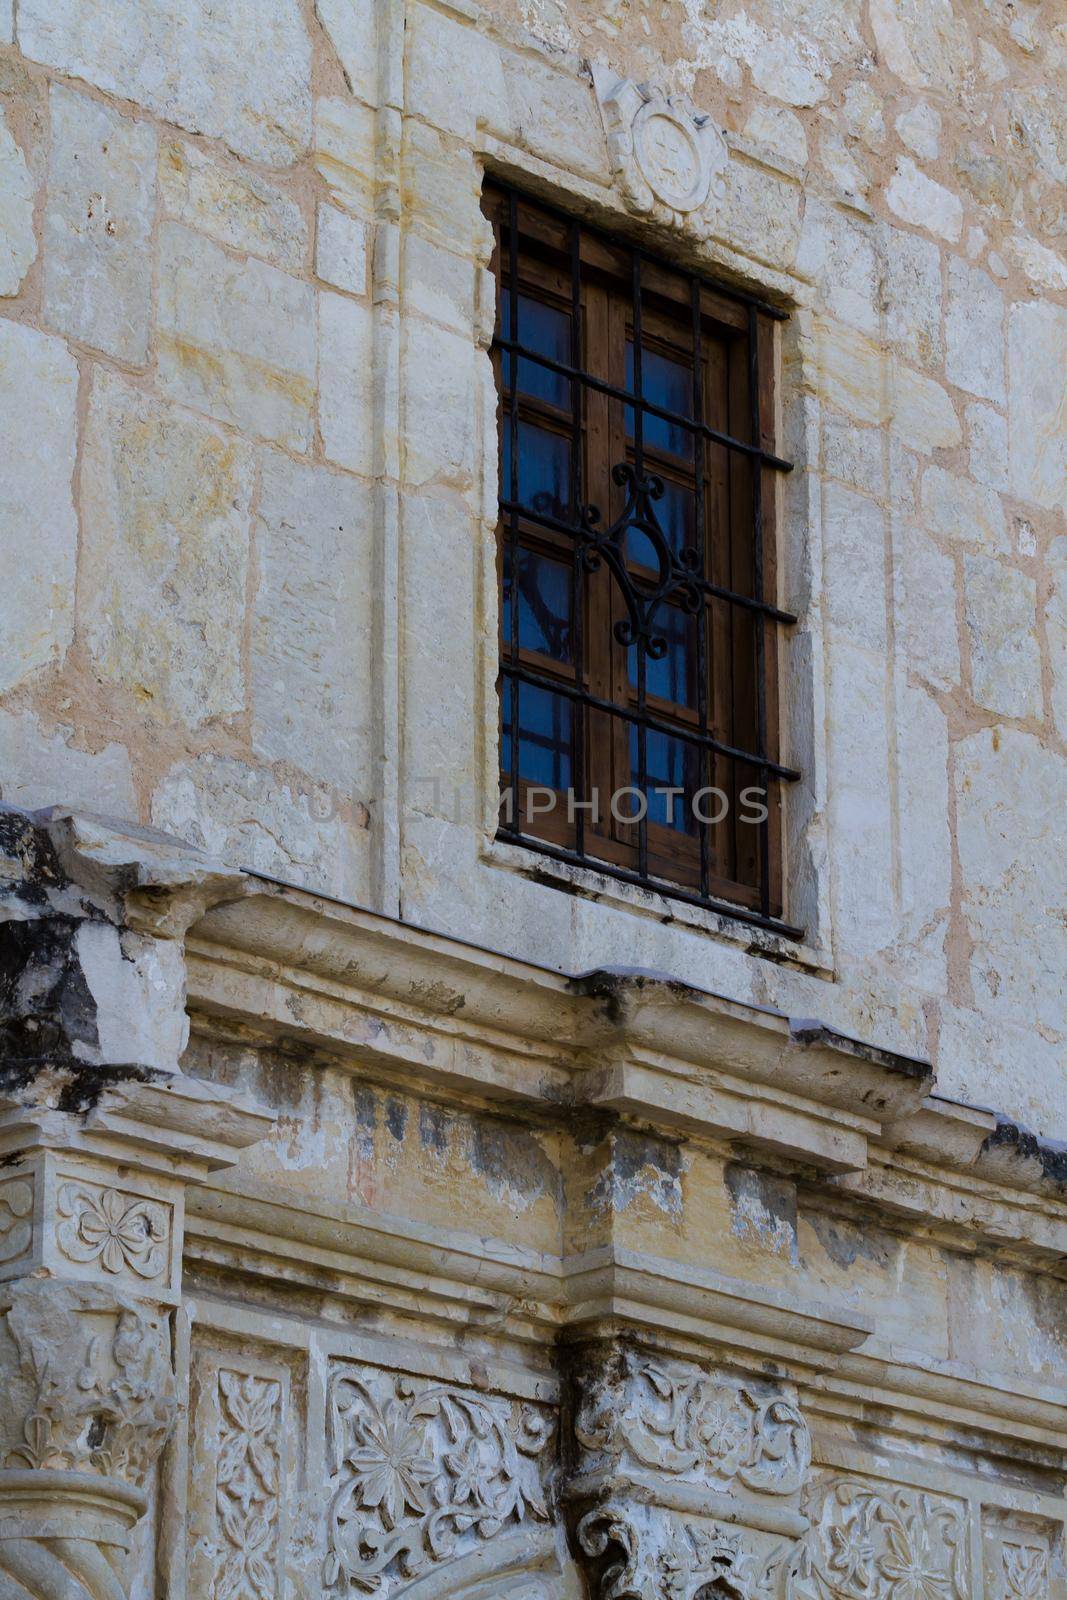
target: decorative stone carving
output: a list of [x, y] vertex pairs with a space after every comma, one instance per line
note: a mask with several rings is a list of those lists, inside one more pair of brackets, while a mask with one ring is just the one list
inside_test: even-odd
[[219, 1527], [226, 1545], [224, 1558], [214, 1586], [214, 1600], [274, 1600], [278, 1592], [277, 1575], [280, 1472], [280, 1435], [282, 1388], [279, 1380], [222, 1369], [218, 1374], [218, 1401], [222, 1425], [216, 1475], [216, 1507]]
[[790, 1546], [780, 1542], [757, 1554], [741, 1532], [707, 1520], [683, 1516], [635, 1502], [609, 1502], [584, 1515], [577, 1528], [577, 1540], [584, 1554], [602, 1562], [596, 1586], [597, 1600], [711, 1600], [719, 1595], [737, 1600], [769, 1600]]
[[30, 1250], [32, 1244], [34, 1191], [31, 1179], [19, 1178], [0, 1184], [0, 1264], [16, 1262]]
[[60, 1214], [66, 1219], [57, 1231], [58, 1246], [70, 1261], [80, 1264], [98, 1263], [103, 1272], [118, 1275], [129, 1271], [148, 1281], [160, 1277], [166, 1269], [171, 1228], [169, 1207], [151, 1200], [125, 1194], [118, 1189], [70, 1181], [60, 1189], [58, 1204]]
[[328, 1445], [331, 1473], [324, 1583], [331, 1594], [350, 1594], [353, 1590], [385, 1596], [434, 1565], [461, 1555], [503, 1530], [549, 1519], [548, 1446], [553, 1430], [549, 1415], [534, 1405], [374, 1369], [343, 1365], [331, 1372], [328, 1394]]
[[693, 113], [679, 101], [645, 84], [638, 85], [603, 66], [593, 65], [591, 73], [606, 132], [614, 176], [631, 211], [658, 221], [691, 226], [701, 237], [707, 231], [710, 219], [702, 215], [713, 201], [723, 200], [728, 152], [723, 136], [709, 116]]
[[818, 1485], [810, 1498], [811, 1527], [790, 1567], [787, 1600], [918, 1600], [969, 1600], [968, 1525], [963, 1502], [912, 1488], [876, 1483], [853, 1477], [836, 1477]]
[[725, 1489], [735, 1480], [757, 1493], [779, 1496], [793, 1495], [802, 1487], [812, 1456], [807, 1424], [794, 1404], [778, 1392], [760, 1393], [740, 1381], [696, 1368], [657, 1363], [628, 1350], [613, 1356], [601, 1374], [584, 1381], [575, 1421], [576, 1438], [590, 1455], [610, 1457], [617, 1467], [631, 1465]]
[[993, 1521], [983, 1527], [984, 1600], [1049, 1600], [1053, 1593], [1051, 1570], [1049, 1537], [1036, 1525], [1017, 1526], [1004, 1521]]

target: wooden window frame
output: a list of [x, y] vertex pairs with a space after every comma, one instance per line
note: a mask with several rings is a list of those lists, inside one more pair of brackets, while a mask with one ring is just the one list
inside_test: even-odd
[[[501, 787], [512, 802], [500, 821], [500, 836], [547, 854], [799, 938], [783, 918], [782, 785], [799, 777], [778, 759], [780, 630], [796, 620], [766, 597], [776, 595], [774, 476], [790, 467], [775, 454], [772, 323], [785, 315], [774, 307], [687, 273], [495, 182], [485, 188], [485, 210], [494, 227], [498, 317], [492, 352], [498, 386], [501, 452], [499, 555], [502, 602], [500, 639]], [[670, 738], [700, 779], [698, 787], [722, 790], [730, 803], [730, 825], [672, 827], [650, 815], [638, 823], [609, 814], [586, 818], [585, 798], [653, 785], [647, 755], [649, 736]], [[569, 708], [564, 764], [570, 776], [549, 813], [531, 814], [534, 785], [520, 772], [519, 701], [524, 686]], [[520, 644], [519, 613], [522, 558], [556, 561], [570, 573], [569, 611], [555, 656]], [[521, 428], [567, 441], [567, 494], [524, 501], [519, 489]], [[672, 483], [691, 503], [691, 543], [664, 556], [658, 570], [631, 557], [625, 543], [643, 526], [645, 548], [666, 551], [654, 502]], [[649, 665], [662, 639], [654, 632], [668, 616], [690, 634], [684, 699], [666, 700], [647, 688]], [[552, 357], [523, 340], [522, 304], [534, 303], [569, 319], [568, 353]], [[690, 390], [684, 412], [654, 400], [642, 376], [652, 357], [687, 374]], [[764, 823], [740, 822], [742, 790], [762, 787], [769, 815]], [[559, 405], [529, 388], [535, 372], [568, 399]], [[667, 431], [690, 441], [680, 454], [656, 439]], [[568, 789], [579, 803], [572, 813], [564, 801]]]

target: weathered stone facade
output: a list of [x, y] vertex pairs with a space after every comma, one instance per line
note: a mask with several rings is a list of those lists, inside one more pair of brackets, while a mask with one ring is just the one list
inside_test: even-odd
[[[1045, 1600], [1066, 1594], [1067, 1327], [1067, 984], [1067, 17], [1049, 0], [230, 0], [0, 0], [0, 643], [0, 1600], [394, 1600]], [[486, 175], [498, 176], [787, 310], [777, 336], [780, 598], [801, 619], [782, 642], [784, 755], [802, 773], [784, 813], [787, 901], [798, 944], [497, 840], [497, 469]]]

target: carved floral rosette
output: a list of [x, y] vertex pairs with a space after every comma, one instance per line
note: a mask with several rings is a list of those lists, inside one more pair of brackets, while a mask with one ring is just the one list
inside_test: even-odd
[[808, 1427], [793, 1401], [779, 1390], [742, 1381], [727, 1374], [676, 1363], [660, 1362], [630, 1350], [616, 1351], [600, 1367], [589, 1365], [579, 1376], [574, 1432], [585, 1457], [582, 1469], [649, 1472], [713, 1489], [728, 1490], [738, 1485], [757, 1494], [779, 1497], [796, 1495], [804, 1483], [812, 1459]]
[[552, 1415], [548, 1411], [524, 1401], [344, 1363], [331, 1372], [327, 1401], [328, 1454], [331, 1473], [323, 1583], [327, 1593], [388, 1595], [422, 1573], [479, 1547], [503, 1530], [550, 1521]]

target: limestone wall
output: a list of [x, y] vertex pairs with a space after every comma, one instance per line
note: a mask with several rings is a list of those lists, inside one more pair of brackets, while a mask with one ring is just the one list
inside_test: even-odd
[[[0, 782], [5, 800], [32, 806], [61, 800], [156, 824], [237, 863], [571, 971], [619, 963], [652, 967], [743, 1000], [769, 1003], [936, 1061], [941, 1089], [1062, 1136], [1067, 876], [1062, 815], [1067, 714], [1067, 209], [1067, 28], [1057, 7], [985, 0], [767, 0], [761, 5], [520, 0], [518, 6], [311, 0], [9, 0], [0, 9], [4, 119], [0, 140], [0, 506], [4, 574], [0, 674]], [[790, 915], [808, 931], [800, 950], [581, 874], [564, 883], [492, 840], [495, 781], [494, 399], [486, 348], [493, 318], [478, 192], [485, 169], [508, 175], [696, 265], [757, 287], [793, 310], [780, 338], [781, 445], [797, 466], [782, 490], [782, 598], [802, 619], [785, 651], [787, 753], [806, 775], [788, 801]], [[608, 144], [586, 59], [683, 97], [727, 134], [723, 193], [697, 218], [636, 212]]]

